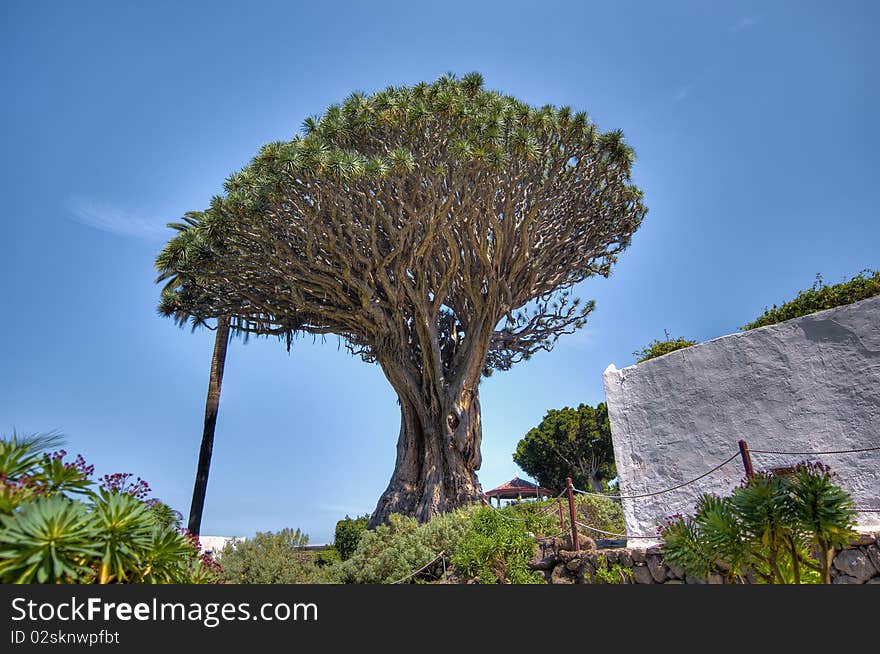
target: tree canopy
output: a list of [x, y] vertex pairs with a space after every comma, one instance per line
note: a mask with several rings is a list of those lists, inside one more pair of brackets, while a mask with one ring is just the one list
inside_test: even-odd
[[354, 354], [379, 365], [401, 399], [402, 424], [397, 469], [384, 499], [391, 508], [424, 517], [474, 499], [480, 489], [473, 472], [481, 466], [478, 389], [480, 375], [507, 369], [581, 326], [594, 304], [573, 298], [571, 287], [590, 276], [606, 276], [646, 214], [641, 191], [629, 180], [634, 156], [619, 131], [600, 133], [584, 114], [548, 105], [537, 109], [506, 95], [484, 89], [481, 75], [445, 76], [433, 83], [389, 88], [370, 95], [355, 93], [320, 116], [306, 119], [301, 135], [264, 146], [250, 164], [227, 180], [224, 194], [214, 198], [207, 210], [190, 213], [156, 261], [164, 287], [159, 310], [178, 319], [199, 322], [227, 316], [237, 333], [280, 336], [289, 344], [299, 334], [337, 334]]
[[616, 477], [610, 422], [606, 405], [600, 402], [595, 408], [581, 403], [577, 409], [567, 407], [549, 410], [540, 424], [528, 432], [519, 442], [513, 456], [514, 462], [546, 488], [560, 492], [566, 487], [566, 478], [571, 477], [575, 486], [583, 489], [602, 490], [604, 483]]

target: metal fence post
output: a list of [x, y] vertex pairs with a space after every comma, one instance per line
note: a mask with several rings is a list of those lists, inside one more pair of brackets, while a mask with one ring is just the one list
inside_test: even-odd
[[747, 479], [754, 476], [754, 471], [748, 446], [747, 442], [744, 440], [739, 440], [738, 443], [741, 457]]
[[577, 528], [572, 479], [569, 476], [566, 480], [569, 505], [569, 509], [571, 524], [572, 545], [573, 551], [579, 551], [579, 540]]

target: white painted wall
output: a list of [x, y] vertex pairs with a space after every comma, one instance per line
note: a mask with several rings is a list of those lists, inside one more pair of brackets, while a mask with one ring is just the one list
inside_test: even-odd
[[[697, 477], [737, 452], [737, 440], [745, 439], [752, 450], [816, 451], [841, 450], [880, 446], [880, 297], [710, 341], [620, 370], [611, 365], [603, 374], [622, 495], [640, 494], [668, 488]], [[744, 477], [740, 458], [694, 484], [658, 496], [622, 501], [629, 535], [653, 535], [665, 516], [691, 511], [697, 497], [704, 492], [729, 493]], [[839, 483], [854, 495], [858, 507], [880, 509], [880, 450], [858, 454], [811, 456], [753, 455], [756, 470], [810, 459], [825, 462], [839, 475]], [[880, 513], [862, 513], [857, 518], [862, 527], [880, 528]]]

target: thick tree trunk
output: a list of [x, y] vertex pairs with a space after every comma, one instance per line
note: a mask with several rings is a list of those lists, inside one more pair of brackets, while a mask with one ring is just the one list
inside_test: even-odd
[[482, 434], [479, 397], [476, 391], [466, 392], [458, 400], [451, 411], [430, 412], [401, 397], [401, 425], [397, 448], [397, 460], [391, 480], [371, 517], [370, 527], [386, 522], [393, 512], [415, 517], [423, 522], [438, 514], [479, 501], [481, 489], [476, 473], [481, 463], [480, 451]]
[[199, 535], [205, 499], [213, 447], [215, 429], [219, 407], [220, 396], [229, 337], [229, 317], [224, 317], [218, 320], [215, 337], [215, 341], [210, 371], [203, 432], [188, 524], [188, 531], [195, 536]]

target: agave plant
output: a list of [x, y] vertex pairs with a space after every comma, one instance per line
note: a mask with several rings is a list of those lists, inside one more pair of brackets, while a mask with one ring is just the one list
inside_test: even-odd
[[815, 550], [819, 570], [823, 583], [830, 583], [830, 565], [834, 552], [834, 548], [842, 547], [854, 537], [855, 504], [852, 497], [834, 483], [832, 474], [829, 468], [820, 463], [804, 463], [796, 467], [792, 481], [791, 490], [795, 503], [797, 520], [810, 536], [810, 543]]
[[699, 499], [694, 516], [675, 516], [661, 529], [665, 555], [669, 561], [682, 566], [689, 574], [704, 577], [714, 570], [724, 569], [729, 580], [742, 579], [749, 571], [765, 583], [796, 583], [815, 582], [830, 583], [830, 563], [835, 547], [842, 547], [853, 535], [854, 504], [850, 495], [834, 484], [830, 470], [821, 464], [802, 463], [786, 476], [760, 472], [748, 479], [726, 499], [707, 495]]
[[90, 478], [94, 471], [81, 456], [68, 462], [65, 450], [45, 453], [47, 447], [57, 445], [51, 438], [14, 438], [0, 439], [0, 583], [215, 583], [220, 579], [216, 565], [200, 557], [197, 545], [179, 529], [181, 515], [157, 499], [146, 500], [144, 496], [150, 487], [140, 478], [132, 482], [128, 473], [105, 476], [99, 489]]
[[150, 545], [153, 531], [157, 524], [147, 505], [130, 494], [102, 489], [94, 495], [93, 517], [97, 532], [97, 537], [102, 549], [99, 582], [105, 584], [114, 580], [120, 582], [129, 581], [138, 571], [143, 558]]
[[89, 583], [95, 576], [94, 561], [100, 557], [101, 551], [97, 541], [97, 532], [86, 504], [57, 496], [46, 498], [41, 497], [26, 503], [13, 515], [0, 515], [0, 583]]

